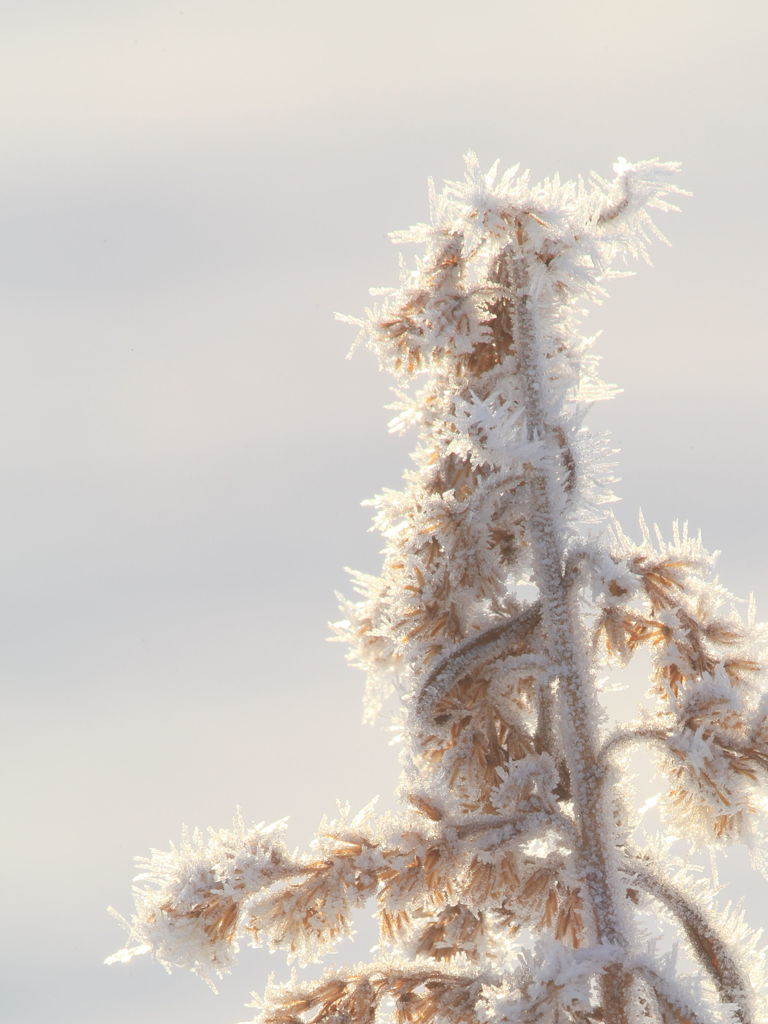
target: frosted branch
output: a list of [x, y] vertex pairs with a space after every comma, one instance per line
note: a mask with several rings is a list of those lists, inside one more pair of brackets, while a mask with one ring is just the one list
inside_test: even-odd
[[440, 969], [431, 961], [422, 958], [415, 963], [384, 961], [344, 972], [334, 972], [325, 976], [319, 984], [298, 986], [272, 986], [267, 990], [260, 1019], [264, 1024], [320, 1024], [325, 1021], [335, 1024], [373, 1024], [379, 1006], [384, 999], [392, 1000], [394, 1019], [399, 1024], [430, 1024], [438, 1020], [453, 1024], [471, 1024], [485, 1015], [478, 1015], [478, 1005], [484, 998], [483, 988], [497, 980], [489, 973], [463, 973], [459, 970]]
[[[459, 644], [438, 661], [429, 673], [421, 688], [416, 702], [417, 720], [426, 722], [431, 717], [434, 707], [467, 672], [496, 659], [509, 655], [511, 647], [526, 645], [540, 621], [541, 611], [539, 602], [535, 602], [515, 617], [485, 630]], [[530, 654], [517, 655], [523, 667], [532, 667]]]
[[752, 1024], [754, 1019], [751, 1001], [751, 986], [740, 970], [733, 952], [722, 939], [715, 924], [709, 920], [703, 910], [687, 897], [684, 891], [662, 876], [647, 854], [636, 854], [628, 858], [627, 869], [635, 884], [661, 902], [678, 921], [682, 927], [698, 960], [713, 980], [723, 1002], [736, 1005], [741, 1024]]
[[[768, 759], [768, 704], [762, 672], [767, 631], [745, 617], [714, 574], [715, 558], [685, 526], [675, 524], [669, 541], [641, 521], [641, 541], [633, 544], [615, 524], [602, 535], [613, 478], [611, 447], [583, 427], [591, 403], [616, 393], [598, 377], [598, 360], [580, 326], [587, 307], [604, 299], [606, 280], [631, 258], [645, 258], [656, 229], [650, 212], [671, 209], [673, 164], [617, 161], [614, 180], [533, 183], [520, 169], [484, 171], [470, 153], [464, 179], [430, 191], [431, 221], [396, 237], [423, 246], [411, 265], [402, 260], [399, 287], [375, 290], [377, 304], [352, 323], [397, 381], [396, 430], [415, 430], [413, 461], [400, 490], [387, 489], [370, 503], [385, 547], [380, 575], [352, 574], [356, 598], [346, 601], [336, 631], [367, 676], [369, 719], [394, 695], [397, 737], [403, 741], [405, 813], [374, 819], [371, 811], [323, 823], [308, 855], [290, 855], [275, 827], [186, 834], [178, 848], [146, 858], [136, 882], [136, 912], [126, 925], [134, 945], [113, 960], [149, 952], [166, 966], [186, 966], [209, 980], [228, 969], [242, 941], [266, 945], [305, 962], [322, 957], [351, 930], [355, 909], [375, 904], [383, 959], [302, 985], [269, 986], [261, 1024], [455, 1024], [729, 1024], [758, 1024], [765, 1019], [757, 938], [735, 916], [717, 920], [707, 894], [643, 855], [631, 855], [623, 805], [611, 787], [621, 768], [620, 753], [642, 744], [661, 752], [671, 785], [662, 805], [689, 839], [749, 838], [752, 817], [763, 807]], [[598, 678], [607, 660], [624, 665], [641, 645], [650, 651], [655, 708], [602, 739]], [[632, 919], [639, 890], [678, 926], [698, 961], [689, 986], [670, 959], [640, 952], [641, 936]]]
[[599, 752], [598, 759], [603, 776], [611, 757], [620, 750], [631, 746], [647, 744], [662, 747], [668, 754], [667, 744], [671, 735], [670, 731], [650, 728], [639, 728], [628, 730], [618, 730], [611, 734], [603, 744]]

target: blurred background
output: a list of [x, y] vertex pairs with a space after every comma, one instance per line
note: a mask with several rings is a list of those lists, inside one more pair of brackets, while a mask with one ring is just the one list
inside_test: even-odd
[[[687, 519], [721, 555], [722, 579], [739, 594], [755, 590], [764, 617], [768, 595], [766, 527], [765, 171], [766, 7], [757, 0], [671, 2], [389, 0], [388, 4], [179, 0], [2, 0], [0, 50], [0, 602], [2, 796], [0, 1017], [11, 1024], [136, 1024], [234, 1022], [252, 1016], [242, 1006], [284, 960], [248, 950], [217, 998], [197, 979], [145, 961], [107, 969], [101, 962], [125, 940], [105, 906], [129, 913], [133, 857], [178, 837], [181, 824], [227, 826], [238, 804], [247, 820], [291, 818], [290, 840], [305, 849], [321, 817], [343, 799], [357, 809], [378, 792], [390, 807], [399, 768], [386, 732], [361, 726], [362, 677], [345, 666], [342, 647], [325, 643], [346, 565], [376, 572], [379, 546], [360, 501], [400, 479], [410, 440], [386, 435], [388, 384], [365, 351], [345, 361], [354, 331], [333, 321], [333, 311], [361, 312], [370, 286], [395, 283], [397, 254], [386, 233], [427, 217], [426, 178], [460, 178], [464, 151], [475, 148], [483, 164], [523, 162], [537, 177], [609, 171], [616, 155], [683, 161], [684, 213], [662, 219], [673, 247], [655, 246], [655, 268], [613, 285], [611, 301], [593, 315], [589, 330], [603, 329], [604, 376], [626, 392], [594, 412], [595, 427], [610, 427], [621, 450], [618, 516], [636, 536], [637, 507], [667, 530], [673, 518]], [[337, 958], [364, 959], [373, 934], [364, 927], [355, 948], [342, 944]], [[741, 858], [723, 859], [723, 881], [739, 874]], [[767, 902], [750, 895], [752, 914], [765, 916]]]

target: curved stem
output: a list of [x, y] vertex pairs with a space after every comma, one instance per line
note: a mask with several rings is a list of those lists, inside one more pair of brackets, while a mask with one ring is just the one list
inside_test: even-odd
[[[598, 756], [602, 781], [608, 778], [608, 763], [612, 754], [623, 747], [645, 743], [657, 745], [667, 756], [672, 756], [668, 746], [670, 740], [674, 739], [675, 734], [667, 730], [650, 728], [642, 728], [631, 730], [619, 730], [610, 735], [600, 749]], [[713, 744], [727, 754], [739, 757], [753, 764], [764, 771], [768, 772], [768, 756], [761, 751], [746, 744], [737, 742], [729, 737], [715, 734], [712, 738]]]
[[642, 728], [633, 730], [619, 730], [610, 735], [599, 750], [598, 759], [601, 770], [601, 774], [604, 778], [610, 756], [617, 750], [623, 747], [644, 743], [652, 743], [664, 746], [670, 737], [670, 733], [665, 730], [649, 728]]
[[709, 974], [717, 988], [723, 1002], [736, 1004], [739, 1019], [745, 1024], [751, 1024], [752, 1014], [749, 984], [741, 972], [730, 950], [700, 907], [696, 906], [679, 887], [673, 885], [657, 871], [650, 857], [644, 853], [629, 854], [627, 868], [637, 885], [660, 902], [680, 923], [698, 960]]
[[619, 178], [619, 183], [621, 187], [621, 195], [615, 202], [602, 208], [597, 218], [597, 223], [602, 224], [608, 223], [618, 218], [629, 208], [631, 199], [628, 180], [625, 176]]
[[416, 712], [419, 717], [429, 716], [436, 703], [457, 683], [461, 676], [472, 669], [508, 654], [510, 648], [526, 641], [540, 622], [541, 614], [540, 602], [536, 601], [515, 617], [508, 619], [461, 642], [437, 662], [428, 675], [419, 692], [416, 702]]

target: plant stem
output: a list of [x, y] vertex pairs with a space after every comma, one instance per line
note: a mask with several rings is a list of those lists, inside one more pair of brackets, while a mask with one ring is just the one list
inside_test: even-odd
[[[530, 467], [528, 484], [530, 503], [530, 537], [535, 582], [539, 590], [547, 656], [557, 668], [561, 742], [571, 781], [574, 815], [579, 836], [578, 861], [597, 942], [626, 948], [627, 943], [617, 899], [620, 885], [616, 852], [600, 783], [595, 689], [586, 657], [585, 642], [575, 598], [575, 587], [565, 579], [565, 537], [562, 487], [551, 467]], [[542, 333], [538, 325], [526, 259], [521, 246], [508, 246], [500, 257], [499, 282], [510, 295], [502, 306], [502, 327], [510, 336], [518, 357], [525, 398], [528, 439], [545, 443], [551, 439], [555, 448], [561, 424], [549, 422], [547, 386]], [[603, 1008], [606, 1024], [626, 1024], [627, 980], [623, 969], [616, 967], [606, 970], [603, 981]], [[517, 236], [523, 241], [522, 227]]]

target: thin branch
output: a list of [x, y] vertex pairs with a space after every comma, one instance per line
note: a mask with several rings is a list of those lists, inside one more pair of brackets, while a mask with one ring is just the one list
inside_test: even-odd
[[671, 883], [656, 870], [649, 855], [642, 853], [630, 854], [626, 868], [639, 887], [658, 900], [680, 923], [698, 960], [711, 977], [723, 1001], [735, 1004], [739, 1018], [744, 1024], [751, 1024], [753, 1018], [749, 983], [740, 971], [732, 952], [720, 937], [716, 928], [701, 909], [692, 902], [681, 889]]
[[262, 1017], [266, 1024], [292, 1024], [304, 1020], [317, 1024], [322, 1021], [354, 1020], [366, 1024], [374, 1024], [377, 1006], [387, 995], [394, 1001], [394, 1020], [401, 1024], [416, 1020], [429, 1024], [433, 1021], [452, 1017], [456, 1021], [468, 1021], [476, 1019], [475, 1009], [484, 985], [496, 985], [500, 979], [488, 972], [464, 974], [445, 972], [421, 957], [421, 962], [409, 970], [405, 967], [393, 969], [387, 962], [374, 963], [362, 970], [327, 975], [318, 982], [295, 987], [277, 986], [267, 991]]
[[575, 842], [577, 835], [574, 823], [565, 815], [556, 811], [547, 811], [543, 810], [529, 815], [517, 815], [508, 817], [490, 816], [479, 817], [452, 824], [448, 820], [443, 825], [454, 828], [459, 839], [494, 829], [504, 829], [509, 838], [522, 838], [534, 832], [538, 833], [542, 827], [551, 827], [569, 841]]
[[471, 670], [508, 654], [510, 648], [524, 642], [539, 624], [541, 615], [540, 602], [535, 601], [514, 618], [508, 619], [461, 642], [439, 661], [430, 672], [421, 688], [416, 701], [416, 711], [420, 719], [429, 716], [437, 702], [448, 693], [464, 674]]
[[630, 206], [632, 199], [629, 184], [629, 176], [626, 173], [617, 175], [616, 183], [621, 190], [620, 197], [613, 203], [602, 208], [597, 218], [597, 223], [603, 225], [619, 218]]
[[631, 970], [634, 975], [642, 980], [651, 988], [659, 1008], [662, 1024], [715, 1024], [712, 1020], [701, 1016], [690, 1004], [682, 1000], [677, 991], [673, 990], [663, 977], [645, 964], [633, 966]]
[[648, 728], [640, 728], [631, 730], [619, 730], [610, 735], [603, 744], [598, 755], [598, 764], [601, 770], [601, 777], [604, 777], [610, 757], [614, 752], [624, 747], [642, 743], [657, 744], [665, 747], [671, 735], [667, 730]]
[[[668, 744], [676, 735], [668, 730], [649, 728], [618, 730], [609, 736], [601, 748], [598, 757], [598, 762], [601, 769], [601, 779], [606, 779], [610, 756], [623, 747], [644, 743], [656, 745], [664, 752], [672, 756]], [[768, 773], [768, 755], [756, 747], [741, 743], [726, 735], [714, 734], [711, 738], [713, 744], [727, 755], [750, 762], [763, 771]]]
[[560, 449], [562, 465], [565, 473], [564, 485], [564, 489], [567, 494], [571, 494], [575, 489], [577, 481], [577, 468], [573, 450], [567, 439], [565, 431], [562, 426], [558, 425], [553, 428], [553, 434]]

